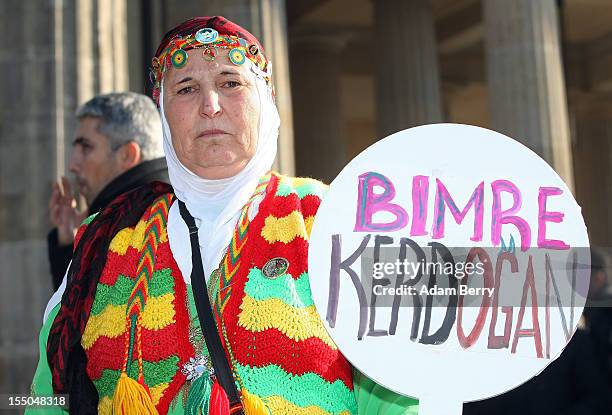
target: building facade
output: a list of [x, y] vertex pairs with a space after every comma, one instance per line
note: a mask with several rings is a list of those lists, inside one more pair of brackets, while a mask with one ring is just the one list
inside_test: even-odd
[[432, 122], [460, 122], [494, 129], [522, 141], [549, 162], [573, 190], [583, 211], [593, 245], [611, 246], [612, 216], [606, 207], [612, 196], [612, 2], [605, 0], [96, 0], [3, 0], [0, 4], [0, 61], [4, 70], [0, 83], [0, 297], [2, 328], [0, 339], [0, 392], [27, 392], [37, 358], [37, 335], [44, 307], [51, 293], [45, 239], [49, 226], [47, 208], [52, 180], [65, 173], [75, 122], [76, 107], [96, 94], [122, 90], [147, 91], [148, 63], [165, 31], [191, 16], [221, 14], [251, 30], [262, 42], [273, 63], [278, 105], [282, 120], [277, 167], [282, 173], [315, 176], [329, 182], [352, 157], [376, 140], [401, 129]]

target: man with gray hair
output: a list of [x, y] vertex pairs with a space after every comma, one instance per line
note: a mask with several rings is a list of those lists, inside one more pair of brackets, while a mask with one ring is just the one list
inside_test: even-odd
[[86, 200], [88, 207], [87, 211], [79, 212], [72, 191], [70, 183], [65, 177], [61, 177], [61, 183], [54, 183], [49, 205], [51, 222], [56, 227], [48, 234], [48, 251], [55, 290], [60, 285], [72, 255], [72, 246], [76, 230], [85, 216], [98, 212], [117, 196], [146, 183], [157, 180], [168, 182], [167, 166], [163, 154], [161, 121], [156, 106], [150, 98], [141, 94], [130, 92], [122, 92], [96, 96], [81, 106], [76, 114], [78, 120], [69, 167], [70, 172], [74, 174], [79, 192]]

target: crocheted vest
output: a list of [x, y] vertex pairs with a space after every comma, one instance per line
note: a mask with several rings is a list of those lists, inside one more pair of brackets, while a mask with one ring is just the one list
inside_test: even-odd
[[[217, 325], [239, 389], [259, 398], [273, 414], [356, 414], [351, 368], [326, 332], [312, 301], [307, 270], [308, 238], [325, 186], [313, 179], [291, 178], [272, 173], [263, 179], [240, 216], [230, 244], [217, 271], [209, 283]], [[164, 415], [179, 392], [187, 393], [190, 382], [181, 370], [201, 347], [189, 333], [190, 321], [197, 322], [197, 316], [190, 312], [188, 290], [169, 246], [166, 227], [169, 207], [173, 201], [173, 195], [165, 195], [156, 200], [134, 228], [123, 229], [113, 238], [81, 343], [87, 355], [87, 372], [99, 392], [99, 414], [111, 414], [113, 395], [122, 370], [134, 379], [142, 378], [159, 413]], [[284, 273], [270, 275], [264, 267], [278, 257], [288, 266]], [[248, 212], [255, 200], [259, 203], [258, 214], [250, 221]]]

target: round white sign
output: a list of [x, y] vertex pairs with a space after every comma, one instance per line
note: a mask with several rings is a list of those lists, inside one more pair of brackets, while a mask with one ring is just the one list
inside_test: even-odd
[[401, 131], [373, 144], [349, 163], [332, 183], [317, 213], [310, 238], [309, 269], [313, 300], [331, 337], [353, 365], [376, 382], [396, 392], [420, 399], [420, 414], [460, 413], [462, 402], [484, 399], [508, 391], [535, 376], [560, 354], [575, 330], [589, 290], [590, 257], [588, 236], [580, 209], [567, 186], [547, 163], [527, 147], [499, 133], [473, 126], [454, 124], [434, 124]]

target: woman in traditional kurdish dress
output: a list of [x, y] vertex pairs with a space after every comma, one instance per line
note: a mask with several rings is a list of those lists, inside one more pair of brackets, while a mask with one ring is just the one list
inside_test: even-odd
[[34, 395], [70, 394], [69, 411], [76, 414], [276, 414], [416, 413], [416, 401], [391, 395], [352, 369], [326, 332], [310, 295], [307, 264], [308, 236], [326, 186], [312, 179], [286, 177], [270, 171], [276, 152], [280, 119], [274, 101], [270, 65], [259, 42], [248, 31], [221, 17], [191, 19], [166, 34], [152, 62], [153, 96], [159, 107], [164, 127], [164, 146], [172, 187], [157, 182], [120, 196], [98, 214], [87, 219], [77, 234], [73, 259], [62, 286], [49, 302], [40, 339], [41, 357], [32, 387]]

